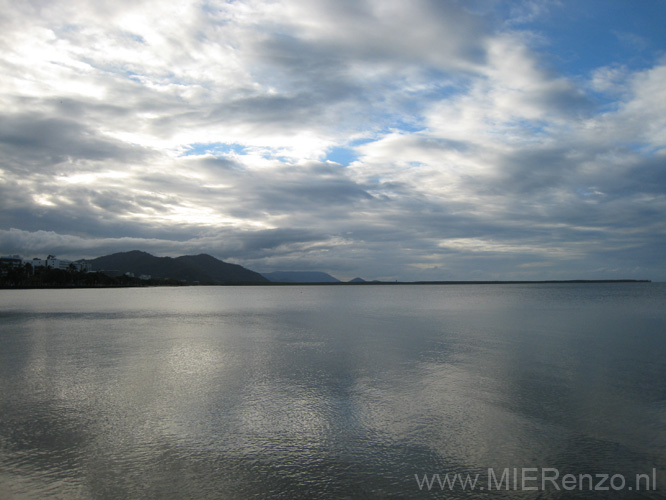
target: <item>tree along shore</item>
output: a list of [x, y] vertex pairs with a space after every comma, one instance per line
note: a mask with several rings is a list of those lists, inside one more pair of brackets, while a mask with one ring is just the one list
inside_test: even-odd
[[0, 288], [7, 289], [54, 288], [80, 288], [158, 286], [181, 286], [186, 284], [180, 281], [168, 279], [153, 279], [145, 280], [126, 275], [116, 276], [111, 276], [98, 272], [85, 272], [76, 270], [73, 266], [69, 269], [54, 269], [47, 267], [32, 267], [30, 264], [14, 267], [6, 266], [0, 269]]

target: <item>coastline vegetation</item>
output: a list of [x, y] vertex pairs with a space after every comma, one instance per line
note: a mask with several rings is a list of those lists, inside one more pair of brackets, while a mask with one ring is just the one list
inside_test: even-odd
[[170, 279], [140, 279], [136, 277], [127, 275], [112, 276], [99, 272], [86, 272], [78, 270], [72, 265], [69, 269], [55, 269], [43, 266], [33, 267], [30, 263], [19, 266], [11, 266], [4, 264], [0, 267], [0, 289], [49, 288], [75, 288], [98, 287], [135, 287], [158, 286], [181, 286], [187, 284], [181, 281]]
[[650, 282], [650, 280], [620, 279], [614, 280], [554, 280], [532, 281], [421, 281], [411, 282], [389, 281], [358, 281], [354, 280], [347, 282], [259, 282], [237, 281], [232, 282], [179, 280], [171, 278], [155, 278], [137, 277], [129, 272], [122, 274], [118, 272], [86, 271], [79, 269], [72, 263], [67, 269], [58, 269], [45, 266], [33, 266], [29, 263], [15, 265], [2, 262], [0, 266], [0, 289], [64, 288], [138, 287], [215, 285], [240, 286], [355, 286], [390, 285], [465, 285], [520, 284], [577, 283], [627, 283]]

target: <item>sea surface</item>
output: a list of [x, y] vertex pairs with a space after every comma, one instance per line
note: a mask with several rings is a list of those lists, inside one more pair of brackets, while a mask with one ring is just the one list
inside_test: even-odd
[[[95, 498], [284, 498], [666, 498], [666, 283], [552, 284], [369, 286], [207, 287], [0, 291], [0, 499]], [[556, 486], [564, 474], [590, 475], [595, 485], [607, 474], [606, 490], [590, 490], [588, 482], [570, 492]], [[480, 475], [474, 489], [438, 484], [447, 474]], [[544, 475], [552, 478], [557, 471], [558, 481], [541, 484]]]

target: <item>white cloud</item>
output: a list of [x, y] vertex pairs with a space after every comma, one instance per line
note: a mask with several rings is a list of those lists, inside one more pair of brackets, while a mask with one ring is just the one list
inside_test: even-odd
[[624, 66], [615, 66], [607, 67], [596, 68], [592, 73], [591, 86], [594, 90], [617, 95], [625, 91], [626, 87], [626, 80], [630, 70]]

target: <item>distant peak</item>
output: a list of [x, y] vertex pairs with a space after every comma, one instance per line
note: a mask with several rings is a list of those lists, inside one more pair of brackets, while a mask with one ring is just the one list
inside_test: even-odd
[[148, 253], [144, 251], [136, 250], [130, 250], [132, 251], [122, 252], [117, 252], [111, 255], [142, 255], [151, 256], [152, 258], [153, 255]]
[[214, 257], [208, 254], [202, 253], [201, 254], [193, 255], [183, 255], [185, 256], [176, 257], [176, 259], [202, 259], [220, 261], [221, 263], [221, 260]]

